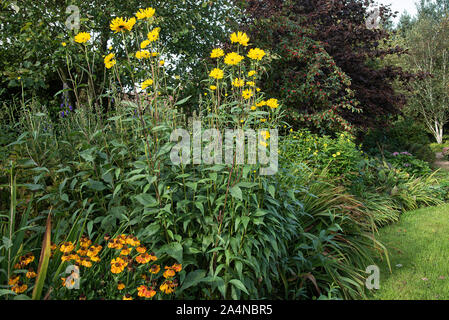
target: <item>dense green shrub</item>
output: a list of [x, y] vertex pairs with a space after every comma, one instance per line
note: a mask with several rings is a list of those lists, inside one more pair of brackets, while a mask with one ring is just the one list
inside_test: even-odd
[[431, 173], [432, 171], [430, 167], [428, 162], [418, 159], [410, 153], [406, 152], [393, 152], [387, 157], [387, 161], [394, 167], [417, 177], [426, 175]]
[[363, 149], [371, 155], [376, 155], [382, 152], [404, 152], [408, 151], [414, 155], [419, 159], [429, 162], [433, 162], [436, 156], [429, 146], [430, 140], [427, 134], [424, 126], [411, 119], [403, 119], [395, 122], [389, 127], [385, 129], [380, 129], [370, 130], [363, 138]]
[[357, 171], [357, 165], [363, 158], [363, 154], [356, 145], [352, 136], [348, 133], [341, 133], [335, 138], [313, 134], [306, 130], [302, 130], [297, 132], [291, 132], [283, 138], [280, 149], [280, 154], [291, 163], [305, 163], [312, 168], [317, 169], [326, 169], [329, 175], [334, 176], [345, 176]]

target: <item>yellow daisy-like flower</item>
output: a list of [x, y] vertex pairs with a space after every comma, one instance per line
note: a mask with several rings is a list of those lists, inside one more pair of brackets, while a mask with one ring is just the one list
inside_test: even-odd
[[263, 140], [268, 140], [270, 138], [270, 134], [269, 131], [265, 130], [266, 131], [262, 131], [261, 134], [261, 136], [265, 139]]
[[211, 85], [210, 88], [211, 90], [215, 90], [218, 88], [214, 85]]
[[74, 246], [72, 242], [67, 242], [63, 243], [60, 247], [60, 251], [63, 253], [68, 253], [74, 250]]
[[141, 42], [140, 47], [141, 49], [145, 49], [151, 42], [150, 40], [145, 40]]
[[110, 24], [110, 29], [116, 33], [119, 32], [123, 32], [127, 30], [127, 21], [123, 18], [121, 17], [117, 17], [112, 20]]
[[139, 50], [141, 51], [137, 51], [135, 55], [137, 59], [146, 59], [150, 57], [150, 52], [147, 50]]
[[150, 7], [149, 8], [143, 9], [139, 9], [139, 11], [135, 14], [137, 18], [137, 19], [141, 20], [144, 19], [148, 19], [154, 16], [156, 10]]
[[224, 71], [218, 68], [213, 69], [210, 73], [209, 76], [218, 80], [218, 79], [222, 79], [224, 76]]
[[60, 44], [64, 47], [67, 45], [65, 44], [67, 43], [63, 42]]
[[74, 39], [77, 43], [85, 43], [91, 39], [91, 35], [89, 33], [85, 32], [81, 32], [76, 35]]
[[165, 61], [164, 60], [160, 60], [159, 63], [160, 66], [164, 66], [165, 65]]
[[254, 110], [252, 111], [256, 110], [257, 107], [255, 106], [251, 106], [251, 110]]
[[222, 49], [218, 48], [214, 49], [213, 49], [210, 56], [212, 58], [219, 58], [223, 56], [224, 56], [224, 51]]
[[125, 294], [127, 295], [123, 296], [123, 300], [133, 300], [132, 296], [129, 294]]
[[247, 46], [250, 39], [249, 38], [246, 33], [244, 33], [239, 31], [239, 32], [231, 34], [230, 39], [232, 43], [238, 43], [244, 46]]
[[248, 77], [251, 77], [257, 74], [258, 73], [254, 70], [252, 70], [248, 72]]
[[235, 52], [232, 52], [227, 54], [224, 60], [225, 63], [229, 65], [236, 65], [240, 63], [244, 58], [244, 57]]
[[278, 108], [279, 104], [278, 106], [278, 100], [276, 99], [272, 99], [274, 98], [267, 100], [266, 105], [273, 109]]
[[104, 63], [106, 68], [109, 69], [113, 67], [116, 63], [116, 60], [113, 58], [115, 57], [114, 53], [111, 53], [107, 55], [106, 56], [104, 59]]
[[126, 21], [126, 25], [125, 28], [129, 31], [131, 31], [136, 22], [136, 18], [133, 17], [131, 18]]
[[251, 81], [249, 81], [245, 83], [248, 84], [246, 85], [253, 87], [255, 86], [255, 82]]
[[251, 98], [253, 96], [253, 92], [250, 90], [247, 89], [242, 92], [242, 97], [247, 100]]
[[159, 37], [160, 30], [159, 26], [158, 28], [156, 28], [151, 31], [147, 34], [148, 40], [151, 42], [157, 41]]
[[243, 79], [236, 78], [236, 80], [235, 78], [232, 82], [232, 85], [236, 87], [240, 87], [244, 86], [245, 82]]
[[260, 61], [265, 55], [265, 54], [264, 50], [258, 48], [254, 48], [249, 51], [247, 56], [251, 59]]
[[267, 102], [266, 101], [262, 101], [256, 104], [257, 107], [261, 107], [267, 105]]
[[142, 90], [144, 90], [153, 84], [153, 80], [152, 79], [148, 79], [144, 81], [141, 85]]

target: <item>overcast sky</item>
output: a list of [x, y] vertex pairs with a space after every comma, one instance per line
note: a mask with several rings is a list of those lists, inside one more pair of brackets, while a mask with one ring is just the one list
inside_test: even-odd
[[407, 11], [412, 16], [416, 14], [417, 12], [415, 4], [418, 0], [376, 0], [380, 3], [385, 4], [389, 4], [393, 5], [391, 7], [393, 11], [399, 11], [399, 14], [395, 21], [397, 21], [403, 12]]

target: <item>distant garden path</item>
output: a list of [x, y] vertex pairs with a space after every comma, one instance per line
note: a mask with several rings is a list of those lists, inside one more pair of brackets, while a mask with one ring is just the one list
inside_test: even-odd
[[436, 161], [434, 162], [434, 166], [438, 168], [448, 169], [449, 171], [449, 161], [445, 160], [444, 159], [442, 152], [437, 152], [436, 155]]

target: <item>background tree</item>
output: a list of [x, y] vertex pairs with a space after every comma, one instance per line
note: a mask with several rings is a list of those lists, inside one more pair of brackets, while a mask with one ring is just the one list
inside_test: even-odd
[[426, 125], [439, 144], [443, 142], [443, 131], [444, 127], [449, 121], [449, 22], [448, 17], [438, 20], [430, 15], [422, 15], [410, 30], [406, 34], [404, 38], [409, 49], [409, 55], [404, 57], [404, 66], [415, 72], [427, 73], [431, 76], [409, 83], [412, 91], [407, 110], [409, 113], [417, 115]]
[[[398, 47], [392, 47], [389, 41], [390, 33], [384, 28], [370, 28], [366, 22], [371, 13], [369, 9], [375, 1], [339, 0], [334, 1], [328, 0], [306, 1], [291, 0], [287, 1], [273, 0], [256, 1], [248, 0], [245, 7], [248, 17], [244, 22], [255, 42], [264, 47], [270, 47], [273, 54], [279, 56], [279, 60], [267, 76], [267, 91], [273, 94], [279, 92], [284, 102], [291, 111], [292, 117], [300, 120], [297, 125], [305, 124], [322, 127], [321, 123], [341, 123], [343, 128], [385, 126], [392, 115], [397, 115], [405, 102], [405, 97], [394, 90], [393, 84], [394, 80], [408, 81], [411, 75], [392, 65], [382, 65], [381, 62], [385, 57], [395, 53], [402, 54], [404, 50]], [[379, 11], [381, 20], [388, 22], [394, 15], [387, 7], [381, 6]]]

